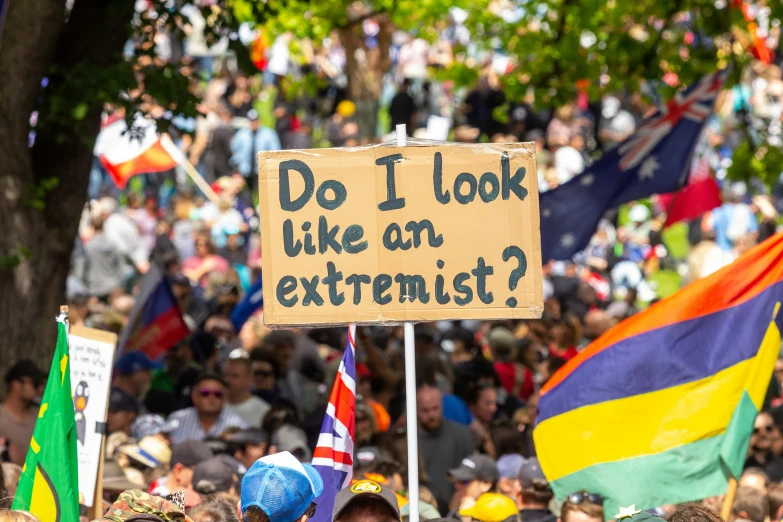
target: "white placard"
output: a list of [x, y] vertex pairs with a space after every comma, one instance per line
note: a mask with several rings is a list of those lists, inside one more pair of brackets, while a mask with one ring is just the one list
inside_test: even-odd
[[443, 141], [447, 140], [451, 124], [451, 120], [448, 118], [434, 115], [430, 115], [427, 121], [426, 133], [428, 139]]
[[103, 331], [73, 326], [70, 331], [69, 343], [71, 382], [74, 403], [77, 438], [78, 476], [79, 490], [87, 507], [93, 507], [96, 482], [101, 457], [102, 435], [99, 428], [106, 422], [106, 416], [116, 342], [116, 335]]

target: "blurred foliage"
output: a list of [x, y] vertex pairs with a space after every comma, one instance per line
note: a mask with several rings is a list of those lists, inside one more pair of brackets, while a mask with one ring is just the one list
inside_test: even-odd
[[732, 163], [727, 172], [727, 177], [732, 180], [745, 181], [755, 178], [761, 181], [770, 189], [778, 183], [778, 179], [783, 171], [783, 151], [780, 147], [772, 146], [766, 143], [756, 148], [751, 145], [751, 140], [747, 139], [738, 145], [732, 156]]
[[[636, 93], [645, 81], [664, 98], [669, 96], [673, 88], [690, 83], [703, 74], [734, 61], [738, 72], [751, 57], [735, 38], [748, 31], [740, 10], [729, 0], [636, 0], [629, 2], [618, 0], [531, 0], [520, 5], [506, 0], [489, 0], [489, 8], [482, 2], [471, 3], [467, 25], [480, 49], [508, 54], [517, 67], [500, 79], [512, 96], [524, 96], [532, 87], [538, 104], [549, 106], [573, 99], [581, 80], [590, 99], [595, 100], [604, 92], [623, 91]], [[520, 19], [503, 21], [497, 15], [501, 6]], [[772, 17], [783, 16], [783, 3], [772, 2]], [[665, 77], [672, 85], [667, 85], [660, 80]]]

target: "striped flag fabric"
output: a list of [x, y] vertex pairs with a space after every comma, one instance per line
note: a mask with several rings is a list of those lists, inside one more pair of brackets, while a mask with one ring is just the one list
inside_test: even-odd
[[336, 495], [342, 489], [350, 484], [353, 473], [353, 460], [356, 398], [355, 337], [355, 325], [350, 325], [348, 333], [348, 340], [329, 399], [327, 409], [313, 457], [312, 464], [321, 476], [324, 484], [323, 492], [315, 501], [317, 508], [313, 518], [313, 522], [330, 522]]
[[112, 116], [104, 124], [96, 140], [94, 152], [108, 172], [117, 187], [121, 189], [125, 187], [129, 179], [134, 175], [167, 171], [175, 167], [178, 163], [166, 149], [157, 132], [157, 128], [154, 120], [138, 115], [129, 129], [125, 119], [119, 116]]
[[755, 247], [723, 269], [692, 284], [610, 329], [559, 370], [541, 390], [536, 427], [533, 436], [542, 470], [559, 499], [583, 489], [604, 496], [607, 513], [634, 503], [640, 510], [697, 500], [725, 493], [730, 478], [738, 478], [743, 469], [755, 417], [762, 408], [781, 344], [783, 288], [783, 234], [778, 234]]

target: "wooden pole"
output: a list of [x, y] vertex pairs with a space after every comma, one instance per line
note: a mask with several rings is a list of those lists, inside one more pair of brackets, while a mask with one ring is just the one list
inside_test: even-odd
[[160, 138], [161, 145], [178, 164], [183, 167], [186, 172], [198, 187], [207, 197], [213, 204], [218, 205], [219, 197], [211, 187], [184, 155], [171, 140], [168, 135], [162, 134]]
[[738, 486], [738, 482], [737, 479], [732, 477], [729, 480], [727, 489], [722, 506], [721, 511], [721, 517], [724, 521], [728, 521], [730, 516]]

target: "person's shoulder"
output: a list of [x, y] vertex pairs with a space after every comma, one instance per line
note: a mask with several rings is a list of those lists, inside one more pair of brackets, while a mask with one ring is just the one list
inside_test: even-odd
[[221, 414], [223, 417], [225, 426], [236, 426], [244, 429], [249, 427], [242, 417], [238, 414], [230, 407], [224, 407]]
[[454, 437], [466, 437], [473, 438], [469, 428], [466, 426], [457, 422], [444, 418], [442, 422], [445, 429], [444, 430], [445, 432], [453, 434]]
[[196, 411], [194, 407], [187, 407], [173, 412], [169, 415], [168, 419], [172, 419], [179, 420], [192, 414]]

